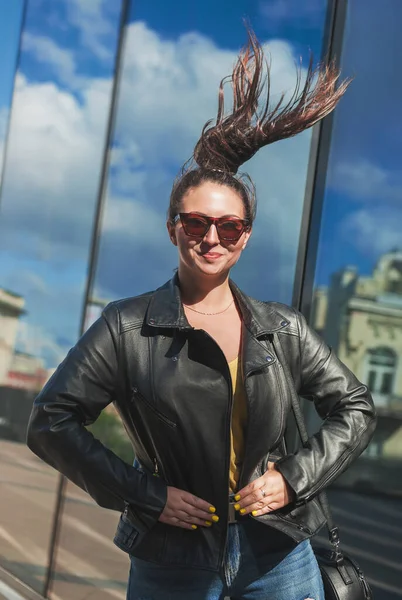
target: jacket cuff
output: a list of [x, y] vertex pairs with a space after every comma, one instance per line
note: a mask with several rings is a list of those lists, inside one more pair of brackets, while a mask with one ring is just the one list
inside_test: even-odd
[[167, 499], [167, 486], [166, 482], [158, 477], [142, 472], [142, 478], [139, 495], [132, 499], [128, 499], [124, 502], [126, 507], [125, 511], [129, 519], [140, 532], [147, 532], [156, 524], [165, 507]]
[[308, 481], [303, 471], [300, 467], [300, 464], [294, 455], [289, 455], [278, 460], [275, 464], [275, 469], [280, 472], [294, 494], [293, 501], [295, 505], [302, 505], [307, 501], [308, 489]]

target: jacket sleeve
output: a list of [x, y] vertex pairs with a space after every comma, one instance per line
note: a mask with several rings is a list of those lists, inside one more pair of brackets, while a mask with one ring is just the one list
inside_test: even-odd
[[119, 333], [119, 314], [116, 305], [110, 304], [98, 319], [71, 350], [35, 400], [28, 426], [27, 437], [28, 447], [43, 460], [91, 495], [100, 506], [121, 511], [127, 502], [140, 514], [145, 528], [149, 529], [156, 523], [166, 503], [167, 486], [162, 480], [142, 472], [127, 464], [95, 438], [86, 428], [95, 421], [103, 409], [113, 401], [119, 392], [119, 364], [118, 355]]
[[314, 402], [317, 411], [323, 421], [319, 431], [309, 438], [308, 446], [279, 460], [276, 466], [295, 493], [296, 504], [301, 504], [313, 497], [334, 481], [366, 448], [374, 432], [376, 424], [376, 412], [371, 395], [367, 387], [358, 381], [351, 371], [341, 362], [319, 336], [309, 327], [301, 314], [297, 312], [300, 344], [299, 356], [294, 359], [294, 363], [299, 365], [299, 373], [294, 373], [297, 391], [299, 395]]

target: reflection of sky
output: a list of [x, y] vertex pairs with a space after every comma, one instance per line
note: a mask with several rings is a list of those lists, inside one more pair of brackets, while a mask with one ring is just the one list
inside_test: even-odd
[[23, 7], [23, 0], [14, 0], [11, 2], [8, 0], [0, 0], [0, 84], [0, 108], [9, 106], [12, 90], [12, 85], [16, 61]]
[[354, 75], [355, 79], [337, 110], [329, 166], [329, 189], [326, 196], [317, 277], [319, 283], [327, 283], [329, 274], [345, 265], [356, 265], [361, 273], [370, 274], [379, 255], [396, 247], [402, 248], [402, 118], [400, 109], [402, 88], [402, 78], [400, 74], [400, 58], [402, 54], [402, 38], [400, 34], [400, 24], [402, 20], [402, 3], [398, 0], [386, 0], [380, 4], [374, 0], [357, 0], [350, 2], [343, 54], [343, 69], [345, 75]]
[[[72, 342], [77, 335], [110, 95], [119, 6], [118, 2], [69, 0], [30, 0], [18, 79], [0, 219], [0, 285], [25, 296], [28, 315], [19, 340], [24, 350], [40, 347], [52, 365]], [[324, 15], [322, 1], [236, 0], [228, 12], [222, 3], [210, 0], [195, 4], [179, 0], [173, 5], [162, 0], [151, 2], [134, 2], [124, 60], [111, 171], [96, 283], [95, 295], [107, 298], [136, 294], [154, 287], [169, 278], [177, 260], [163, 228], [171, 180], [182, 162], [189, 156], [203, 124], [216, 111], [216, 89], [220, 78], [231, 69], [237, 49], [245, 39], [242, 17], [248, 15], [260, 39], [271, 41], [274, 92], [293, 87], [295, 58], [300, 52], [306, 57], [310, 47], [319, 56]], [[397, 204], [401, 185], [396, 156], [400, 155], [400, 115], [396, 112], [399, 97], [394, 62], [402, 44], [396, 30], [395, 10], [402, 14], [402, 5], [397, 1], [385, 0], [395, 11], [370, 12], [379, 3], [357, 0], [349, 26], [353, 31], [346, 39], [345, 73], [356, 72], [357, 78], [337, 111], [329, 188], [317, 281], [326, 282], [329, 273], [350, 262], [367, 272], [376, 256], [400, 239]], [[246, 291], [262, 299], [290, 301], [310, 139], [309, 133], [262, 150], [246, 167], [256, 181], [259, 200], [259, 217], [251, 244], [236, 271], [235, 279]], [[367, 43], [375, 22], [377, 41], [371, 48]], [[0, 51], [8, 38], [7, 49], [14, 48], [11, 38], [0, 35]], [[0, 18], [0, 33], [13, 31]], [[10, 82], [11, 73], [2, 68], [0, 76]], [[7, 19], [18, 20], [18, 15], [9, 11]], [[378, 222], [387, 235], [375, 231]]]

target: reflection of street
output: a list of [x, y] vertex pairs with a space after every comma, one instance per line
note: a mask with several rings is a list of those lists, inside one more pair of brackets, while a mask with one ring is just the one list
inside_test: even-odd
[[[2, 565], [25, 581], [36, 590], [40, 590], [44, 580], [53, 515], [56, 498], [57, 474], [37, 459], [24, 445], [1, 441], [0, 446], [1, 477], [0, 512], [0, 560]], [[128, 560], [126, 555], [114, 546], [112, 539], [118, 518], [117, 513], [102, 509], [95, 505], [87, 495], [72, 484], [67, 485], [67, 494], [54, 576], [52, 599], [124, 600], [128, 571]], [[402, 600], [402, 514], [400, 502], [381, 497], [368, 497], [349, 492], [331, 491], [331, 498], [335, 518], [340, 527], [343, 546], [361, 566], [372, 584], [376, 600]], [[326, 537], [323, 529], [316, 541], [320, 542]]]
[[[2, 466], [0, 478], [0, 564], [39, 592], [43, 587], [48, 554], [58, 477], [55, 471], [38, 460], [24, 445], [0, 441], [0, 462]], [[99, 508], [86, 494], [69, 483], [54, 577], [52, 598], [87, 599], [106, 600], [119, 599], [124, 600], [128, 573], [128, 557], [111, 542], [118, 520], [117, 513]]]

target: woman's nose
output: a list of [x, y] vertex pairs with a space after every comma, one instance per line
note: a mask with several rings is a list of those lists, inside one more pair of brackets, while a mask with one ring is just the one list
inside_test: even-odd
[[205, 236], [204, 235], [203, 241], [208, 243], [211, 244], [219, 244], [220, 240], [219, 241], [219, 236], [215, 224], [211, 224], [211, 225], [208, 231]]

